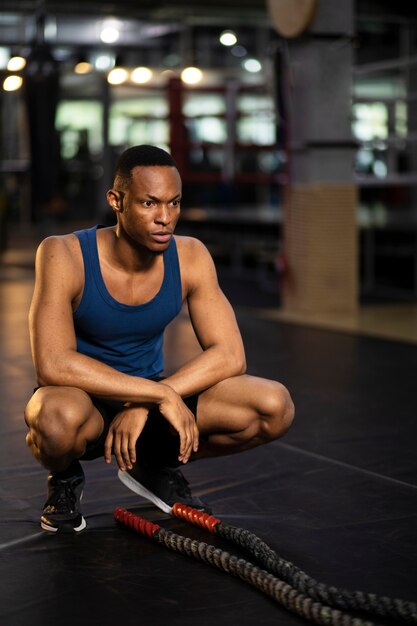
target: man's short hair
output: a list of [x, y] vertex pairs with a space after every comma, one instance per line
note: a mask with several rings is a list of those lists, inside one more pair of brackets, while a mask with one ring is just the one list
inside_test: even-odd
[[129, 185], [132, 178], [132, 170], [138, 166], [160, 166], [177, 167], [173, 157], [166, 151], [158, 147], [150, 145], [139, 145], [126, 149], [120, 156], [116, 164], [115, 173], [115, 179], [119, 186], [125, 187]]

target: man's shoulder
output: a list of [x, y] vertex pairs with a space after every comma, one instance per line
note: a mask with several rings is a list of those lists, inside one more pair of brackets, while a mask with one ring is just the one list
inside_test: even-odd
[[60, 262], [72, 265], [77, 259], [80, 253], [80, 247], [78, 239], [76, 235], [72, 233], [59, 235], [52, 235], [42, 240], [38, 247], [37, 254], [37, 259], [41, 261], [54, 259], [56, 262]]
[[178, 253], [184, 255], [188, 255], [192, 256], [194, 255], [203, 256], [209, 255], [209, 251], [202, 241], [194, 237], [188, 236], [179, 235], [175, 235], [175, 239], [177, 246]]
[[186, 290], [192, 290], [202, 283], [207, 281], [211, 276], [215, 281], [216, 273], [213, 260], [209, 251], [202, 241], [193, 237], [183, 236], [174, 236], [176, 240], [181, 271], [182, 280]]
[[79, 240], [75, 234], [76, 233], [67, 233], [69, 234], [51, 235], [43, 239], [40, 243], [39, 247], [45, 248], [62, 247], [67, 247], [72, 245]]

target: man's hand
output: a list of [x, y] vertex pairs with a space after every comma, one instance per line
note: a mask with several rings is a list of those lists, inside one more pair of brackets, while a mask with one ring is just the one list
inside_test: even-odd
[[[114, 417], [104, 444], [104, 456], [106, 463], [110, 463], [112, 450], [121, 470], [131, 469], [136, 460], [136, 443], [142, 432], [148, 418], [149, 407], [137, 405], [130, 405], [126, 404], [125, 408]], [[180, 435], [180, 453], [178, 457], [179, 462], [187, 463], [193, 451], [197, 453], [199, 441], [199, 434], [194, 415], [175, 391], [167, 385], [160, 383], [164, 388], [164, 397], [158, 406], [161, 413], [171, 426], [174, 431]]]
[[178, 459], [180, 462], [187, 463], [193, 451], [197, 453], [199, 441], [199, 433], [193, 413], [190, 411], [181, 398], [173, 389], [162, 383], [158, 383], [165, 387], [167, 394], [158, 406], [160, 412], [171, 425], [174, 431], [178, 433], [180, 438], [180, 452]]
[[110, 463], [112, 450], [113, 450], [119, 467], [123, 472], [127, 469], [131, 469], [136, 460], [136, 443], [144, 427], [148, 417], [149, 408], [137, 405], [127, 406], [119, 413], [115, 417], [111, 423], [104, 445], [104, 456], [106, 463]]

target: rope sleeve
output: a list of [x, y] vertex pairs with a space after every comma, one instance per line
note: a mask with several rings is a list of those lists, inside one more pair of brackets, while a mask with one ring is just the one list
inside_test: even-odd
[[180, 503], [175, 503], [172, 508], [172, 513], [177, 517], [185, 520], [197, 526], [199, 526], [209, 531], [214, 534], [216, 525], [221, 523], [220, 520], [201, 511], [199, 511], [193, 508]]
[[154, 538], [161, 529], [160, 526], [128, 511], [124, 508], [118, 507], [114, 512], [114, 519], [118, 522], [152, 539]]

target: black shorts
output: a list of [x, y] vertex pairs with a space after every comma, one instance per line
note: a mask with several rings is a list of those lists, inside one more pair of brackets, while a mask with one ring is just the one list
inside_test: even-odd
[[[169, 423], [156, 407], [149, 410], [149, 415], [143, 430], [136, 444], [137, 458], [151, 465], [161, 465], [173, 467], [183, 465], [178, 459], [180, 444], [180, 439], [178, 433], [173, 433]], [[107, 401], [91, 396], [94, 405], [103, 417], [104, 423], [103, 431], [98, 439], [89, 445], [80, 460], [91, 460], [104, 456], [104, 444], [112, 421], [117, 414], [123, 410], [123, 402], [113, 401]], [[183, 399], [186, 405], [197, 419], [198, 394]]]
[[[157, 408], [153, 408], [149, 412], [148, 419], [136, 445], [137, 456], [148, 464], [175, 467], [182, 465], [178, 460], [180, 441], [179, 435], [172, 432], [170, 425]], [[123, 410], [124, 403], [120, 401], [109, 400], [107, 401], [94, 396], [90, 396], [94, 405], [103, 417], [104, 427], [100, 437], [94, 442], [90, 443], [80, 460], [92, 460], [104, 456], [104, 444], [112, 421], [118, 413]], [[197, 420], [197, 410], [199, 393], [184, 399], [184, 402]], [[36, 386], [34, 393], [40, 388]]]

